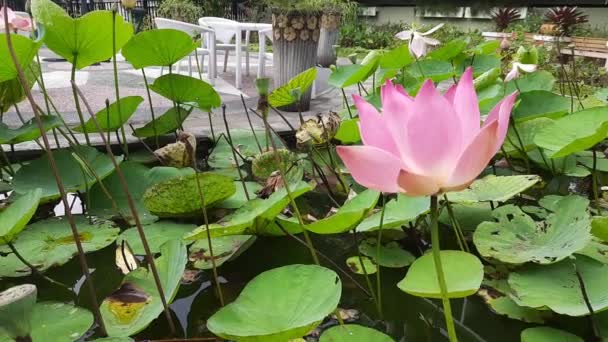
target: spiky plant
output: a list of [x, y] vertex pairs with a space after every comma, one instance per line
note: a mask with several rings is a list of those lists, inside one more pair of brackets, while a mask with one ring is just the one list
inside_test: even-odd
[[515, 8], [504, 7], [498, 9], [492, 13], [492, 20], [495, 22], [497, 31], [501, 32], [505, 30], [512, 23], [520, 18], [520, 13], [519, 9]]
[[578, 7], [569, 7], [565, 6], [563, 7], [557, 7], [549, 10], [545, 15], [548, 22], [556, 25], [559, 32], [563, 35], [567, 35], [571, 34], [573, 29], [577, 25], [589, 22], [588, 21], [588, 16], [581, 11], [576, 8]]

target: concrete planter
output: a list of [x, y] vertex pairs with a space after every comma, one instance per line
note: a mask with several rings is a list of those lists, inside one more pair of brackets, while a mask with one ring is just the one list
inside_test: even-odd
[[335, 46], [337, 45], [339, 37], [339, 27], [341, 20], [341, 13], [324, 13], [321, 17], [320, 33], [319, 42], [317, 53], [317, 64], [326, 67], [336, 63], [337, 57]]

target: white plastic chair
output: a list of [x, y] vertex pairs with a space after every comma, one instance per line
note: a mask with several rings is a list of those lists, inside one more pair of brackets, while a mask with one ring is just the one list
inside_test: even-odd
[[[192, 37], [201, 35], [201, 47], [196, 49], [196, 52], [191, 53], [188, 57], [188, 72], [191, 77], [192, 75], [192, 57], [196, 58], [196, 54], [200, 55], [200, 67], [204, 69], [204, 65], [205, 55], [209, 55], [208, 72], [210, 82], [213, 84], [217, 73], [215, 60], [216, 56], [215, 51], [215, 47], [214, 43], [209, 45], [205, 42], [214, 41], [215, 34], [214, 30], [210, 28], [175, 20], [163, 18], [154, 18], [156, 27], [160, 29], [174, 29], [184, 32]], [[182, 61], [179, 61], [176, 67], [179, 74]]]
[[[215, 38], [218, 42], [215, 44], [216, 54], [218, 50], [224, 51], [224, 66], [223, 71], [226, 72], [228, 62], [229, 52], [233, 50], [236, 51], [236, 44], [231, 41], [236, 38], [235, 36], [237, 27], [239, 22], [229, 19], [214, 17], [204, 17], [199, 19], [199, 25], [209, 27], [215, 31]], [[245, 39], [245, 43], [243, 44], [241, 49], [246, 53], [246, 74], [249, 75], [250, 66], [249, 57], [250, 50], [249, 49], [250, 31], [246, 29]], [[230, 29], [232, 25], [235, 29]]]
[[260, 30], [259, 33], [259, 43], [258, 62], [258, 66], [257, 77], [260, 78], [265, 77], [265, 72], [266, 60], [270, 59], [271, 61], [273, 58], [273, 53], [266, 53], [266, 39], [273, 43], [273, 33], [271, 27], [270, 29]]

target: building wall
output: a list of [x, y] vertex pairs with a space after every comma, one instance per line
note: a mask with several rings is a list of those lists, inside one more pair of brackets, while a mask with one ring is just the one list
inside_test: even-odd
[[[381, 6], [376, 8], [376, 16], [366, 18], [366, 20], [373, 24], [379, 24], [391, 22], [399, 22], [410, 23], [415, 22], [430, 25], [441, 23], [448, 23], [464, 29], [492, 30], [494, 26], [493, 22], [488, 19], [452, 18], [429, 18], [416, 16], [415, 10], [415, 6]], [[589, 16], [589, 24], [593, 27], [604, 28], [608, 28], [608, 7], [578, 7], [582, 10]], [[533, 9], [543, 11], [549, 8], [535, 8]]]

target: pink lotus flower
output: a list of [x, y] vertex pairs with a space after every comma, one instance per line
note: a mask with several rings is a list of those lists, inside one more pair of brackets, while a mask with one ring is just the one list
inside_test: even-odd
[[[19, 30], [24, 31], [31, 31], [32, 27], [31, 20], [27, 18], [16, 15], [10, 8], [6, 8], [8, 21], [10, 30], [15, 31]], [[0, 30], [1, 28], [4, 34], [5, 24], [4, 12], [5, 10], [3, 6], [0, 10]]]
[[415, 98], [410, 97], [400, 85], [395, 85], [388, 81], [381, 89], [382, 113], [378, 112], [375, 107], [358, 96], [353, 96], [359, 113], [361, 135], [364, 146], [337, 146], [337, 152], [356, 181], [362, 185], [379, 191], [392, 193], [401, 192], [413, 196], [431, 195], [464, 189], [481, 173], [502, 145], [507, 132], [510, 115], [517, 93], [513, 93], [499, 102], [481, 125], [477, 96], [474, 89], [472, 69], [468, 68], [457, 85], [452, 86], [443, 96], [429, 79], [424, 83]]

